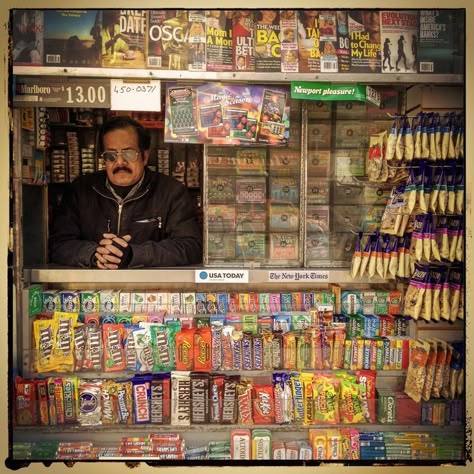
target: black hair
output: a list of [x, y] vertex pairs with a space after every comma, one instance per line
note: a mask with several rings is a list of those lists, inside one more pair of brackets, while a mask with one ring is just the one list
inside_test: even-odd
[[137, 135], [139, 148], [142, 152], [150, 149], [150, 145], [151, 139], [148, 131], [142, 124], [128, 116], [115, 116], [104, 123], [101, 128], [99, 135], [99, 144], [100, 148], [103, 148], [103, 139], [104, 135], [112, 131], [122, 129], [130, 128], [134, 129]]

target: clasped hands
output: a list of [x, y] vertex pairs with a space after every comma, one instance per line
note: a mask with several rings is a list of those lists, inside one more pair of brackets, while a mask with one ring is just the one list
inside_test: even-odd
[[126, 268], [130, 262], [132, 257], [132, 251], [128, 243], [131, 239], [131, 235], [120, 236], [110, 233], [104, 233], [103, 238], [99, 243], [95, 253], [95, 263], [99, 269], [113, 269]]

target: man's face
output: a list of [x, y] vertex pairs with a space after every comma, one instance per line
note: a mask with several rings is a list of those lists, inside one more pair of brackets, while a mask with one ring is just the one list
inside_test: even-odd
[[105, 165], [108, 178], [112, 184], [119, 186], [129, 186], [135, 184], [141, 177], [143, 173], [149, 157], [149, 151], [140, 152], [137, 134], [133, 128], [128, 128], [114, 130], [105, 134], [103, 138], [103, 149], [109, 151], [134, 150], [139, 152], [136, 161], [125, 161], [120, 153], [115, 162], [105, 162]]

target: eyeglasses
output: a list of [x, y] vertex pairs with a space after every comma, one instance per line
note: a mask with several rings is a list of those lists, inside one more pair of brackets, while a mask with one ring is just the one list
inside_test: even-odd
[[126, 149], [124, 150], [107, 150], [102, 153], [101, 156], [104, 161], [113, 163], [117, 160], [119, 155], [127, 162], [134, 162], [137, 160], [138, 156], [141, 152], [137, 151], [133, 149]]

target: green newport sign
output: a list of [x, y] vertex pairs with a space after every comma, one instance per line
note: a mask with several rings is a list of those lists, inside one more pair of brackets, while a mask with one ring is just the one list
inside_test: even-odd
[[380, 105], [380, 96], [378, 92], [369, 86], [358, 84], [349, 85], [345, 84], [337, 84], [313, 82], [291, 82], [291, 98], [322, 101], [348, 101], [352, 100], [361, 101], [369, 101], [378, 106]]

